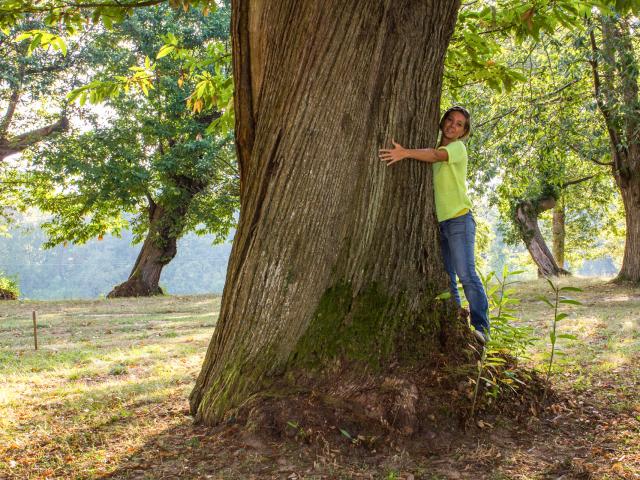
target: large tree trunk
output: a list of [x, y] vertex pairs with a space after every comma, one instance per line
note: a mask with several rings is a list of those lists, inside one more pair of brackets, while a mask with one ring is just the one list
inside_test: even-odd
[[557, 264], [560, 268], [564, 268], [565, 254], [565, 241], [566, 237], [565, 218], [565, 210], [563, 202], [559, 202], [553, 209], [552, 225], [553, 243], [553, 256]]
[[393, 359], [428, 356], [442, 330], [440, 321], [447, 311], [432, 300], [447, 284], [439, 247], [433, 201], [431, 168], [426, 164], [409, 160], [387, 169], [377, 158], [377, 150], [394, 139], [412, 148], [435, 145], [444, 57], [460, 2], [449, 0], [401, 0], [378, 2], [358, 0], [316, 2], [292, 0], [258, 1], [234, 0], [232, 30], [236, 94], [236, 135], [241, 177], [241, 214], [228, 269], [219, 321], [191, 397], [191, 408], [198, 421], [215, 424], [229, 410], [291, 369], [322, 365], [333, 356], [380, 366]]
[[542, 212], [555, 207], [557, 201], [552, 197], [544, 197], [538, 199], [525, 201], [521, 202], [516, 206], [514, 218], [522, 239], [526, 246], [534, 262], [538, 268], [538, 275], [542, 277], [551, 277], [571, 274], [559, 266], [547, 245], [540, 231], [538, 224], [538, 217]]

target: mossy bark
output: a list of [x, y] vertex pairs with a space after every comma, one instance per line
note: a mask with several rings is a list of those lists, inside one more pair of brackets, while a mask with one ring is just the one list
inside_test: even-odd
[[460, 2], [447, 0], [409, 0], [374, 2], [359, 0], [318, 2], [234, 0], [232, 18], [237, 149], [241, 178], [241, 213], [228, 268], [219, 321], [191, 397], [191, 409], [197, 420], [211, 424], [292, 369], [319, 369], [335, 360], [353, 361], [366, 368], [382, 368], [392, 360], [404, 361], [431, 354], [447, 316], [447, 306], [434, 304], [434, 295], [447, 289], [447, 279], [442, 264], [433, 202], [432, 173], [429, 164], [408, 160], [387, 169], [377, 157], [377, 151], [393, 138], [411, 148], [435, 146], [444, 57]]

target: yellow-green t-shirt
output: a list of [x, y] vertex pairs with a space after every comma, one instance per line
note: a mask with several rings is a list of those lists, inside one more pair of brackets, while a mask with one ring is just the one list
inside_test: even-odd
[[448, 161], [433, 163], [434, 183], [434, 190], [437, 220], [440, 222], [453, 218], [457, 216], [466, 209], [471, 210], [472, 206], [467, 193], [466, 181], [467, 173], [467, 154], [465, 145], [462, 141], [458, 140], [440, 148], [448, 151]]

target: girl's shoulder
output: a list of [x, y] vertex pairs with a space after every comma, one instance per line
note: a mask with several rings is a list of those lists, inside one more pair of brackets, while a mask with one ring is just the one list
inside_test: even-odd
[[464, 153], [466, 154], [467, 149], [466, 148], [466, 144], [461, 140], [455, 140], [447, 145], [447, 147], [446, 147], [448, 151], [452, 151]]
[[467, 162], [467, 153], [466, 146], [464, 142], [460, 140], [456, 140], [448, 144], [445, 148], [446, 148], [449, 156], [448, 163], [451, 164], [463, 162]]

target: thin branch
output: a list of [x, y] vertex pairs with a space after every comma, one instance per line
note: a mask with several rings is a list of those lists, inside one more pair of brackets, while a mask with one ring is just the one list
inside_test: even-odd
[[597, 176], [597, 174], [595, 174], [589, 176], [574, 180], [568, 181], [561, 185], [562, 190], [563, 189], [569, 186], [581, 183], [589, 180]]
[[[584, 78], [580, 77], [569, 82], [553, 91], [546, 94], [537, 98], [553, 97], [559, 93], [570, 87], [583, 80], [583, 79]], [[540, 103], [541, 104], [545, 104], [550, 102], [555, 101], [554, 97]]]
[[519, 107], [513, 107], [508, 111], [502, 114], [492, 117], [492, 118], [480, 123], [474, 127], [477, 128], [475, 129], [483, 127], [484, 125], [498, 121], [507, 116], [517, 111]]
[[[529, 101], [530, 105], [536, 103], [541, 99], [554, 96], [566, 89], [581, 81], [583, 78], [578, 78], [573, 80], [551, 92], [546, 93], [537, 97]], [[504, 113], [493, 117], [492, 118], [478, 124], [475, 128], [480, 128], [487, 124], [489, 124], [498, 121], [507, 116], [517, 111], [519, 107], [514, 107]], [[548, 103], [554, 101], [553, 98], [550, 98], [544, 102], [539, 103], [542, 104]]]
[[575, 145], [569, 144], [568, 147], [581, 158], [583, 158], [586, 160], [591, 161], [591, 162], [601, 166], [614, 167], [616, 163], [612, 162], [604, 162], [594, 159], [595, 158], [584, 158], [584, 155], [580, 148]]
[[587, 158], [587, 160], [592, 162], [598, 165], [603, 166], [613, 167], [615, 165], [614, 162], [602, 162], [591, 158]]

